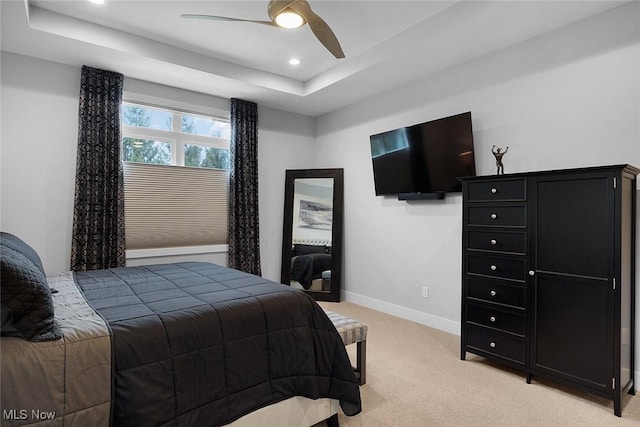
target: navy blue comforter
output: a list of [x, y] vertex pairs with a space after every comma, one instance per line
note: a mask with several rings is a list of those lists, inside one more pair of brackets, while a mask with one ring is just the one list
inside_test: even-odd
[[304, 292], [246, 273], [209, 263], [190, 262], [184, 263], [122, 268], [74, 273], [76, 282], [92, 306], [106, 321], [111, 329], [114, 355], [113, 380], [114, 392], [112, 425], [119, 426], [209, 426], [225, 424], [261, 407], [295, 396], [314, 398], [328, 397], [338, 399], [345, 414], [354, 415], [361, 411], [360, 395], [357, 381], [340, 337], [322, 309]]

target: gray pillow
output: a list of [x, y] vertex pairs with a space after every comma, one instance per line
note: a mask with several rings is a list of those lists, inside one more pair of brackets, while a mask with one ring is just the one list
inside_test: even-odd
[[21, 239], [14, 235], [10, 233], [4, 232], [0, 232], [0, 245], [5, 246], [14, 250], [20, 253], [29, 259], [42, 273], [46, 278], [46, 275], [41, 259], [35, 250], [29, 245]]
[[3, 319], [12, 318], [12, 325], [2, 325], [7, 327], [12, 326], [23, 337], [31, 341], [47, 341], [61, 338], [62, 334], [54, 319], [54, 308], [50, 289], [43, 271], [26, 255], [2, 243], [0, 247], [0, 262], [1, 266], [0, 281]]
[[1, 321], [0, 328], [0, 332], [1, 336], [16, 336], [21, 337], [21, 334], [17, 331], [13, 325], [13, 315], [11, 310], [3, 304], [0, 304], [0, 317]]

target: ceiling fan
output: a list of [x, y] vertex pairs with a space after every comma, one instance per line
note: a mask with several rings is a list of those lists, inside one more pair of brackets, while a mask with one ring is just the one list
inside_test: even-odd
[[314, 13], [306, 0], [270, 0], [268, 7], [268, 15], [272, 21], [251, 20], [221, 16], [197, 14], [181, 14], [182, 18], [204, 19], [209, 20], [228, 21], [247, 22], [273, 26], [284, 28], [298, 28], [307, 23], [318, 40], [337, 58], [344, 58], [345, 56], [335, 34], [324, 20]]

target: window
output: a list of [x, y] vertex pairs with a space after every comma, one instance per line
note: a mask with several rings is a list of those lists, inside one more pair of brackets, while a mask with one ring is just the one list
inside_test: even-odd
[[127, 250], [227, 244], [227, 234], [230, 124], [226, 119], [126, 102], [122, 106], [122, 154], [125, 176], [125, 222]]
[[228, 120], [130, 103], [123, 103], [122, 110], [122, 128], [123, 140], [122, 151], [123, 161], [129, 162], [225, 169], [229, 170], [229, 150], [230, 128]]

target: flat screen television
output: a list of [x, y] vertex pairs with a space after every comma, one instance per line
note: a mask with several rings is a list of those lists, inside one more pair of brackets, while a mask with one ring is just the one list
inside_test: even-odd
[[460, 114], [397, 129], [370, 136], [371, 151], [376, 195], [429, 194], [441, 194], [461, 191], [461, 183], [457, 178], [464, 176], [475, 176], [475, 167], [471, 111]]

